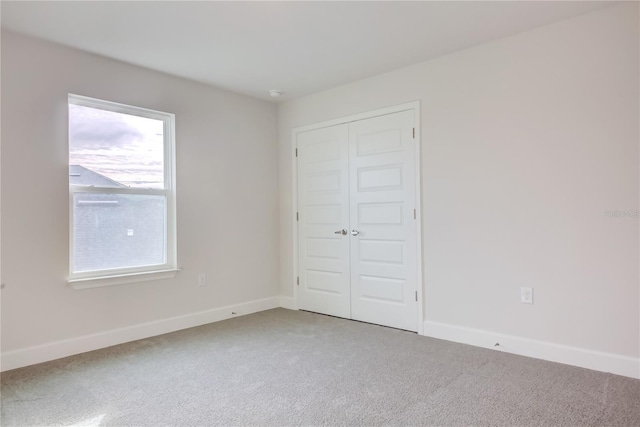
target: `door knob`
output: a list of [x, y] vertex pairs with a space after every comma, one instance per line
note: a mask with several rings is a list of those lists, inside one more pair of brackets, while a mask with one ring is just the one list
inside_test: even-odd
[[359, 235], [359, 231], [354, 229], [351, 231], [351, 235], [354, 236], [355, 236]]
[[342, 229], [342, 230], [335, 231], [334, 234], [340, 234], [345, 235], [347, 234], [347, 230], [346, 229]]

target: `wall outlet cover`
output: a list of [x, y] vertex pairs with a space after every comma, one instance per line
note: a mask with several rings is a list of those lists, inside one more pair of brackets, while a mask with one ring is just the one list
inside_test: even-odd
[[533, 288], [529, 287], [521, 287], [521, 302], [524, 303], [529, 304], [533, 304]]

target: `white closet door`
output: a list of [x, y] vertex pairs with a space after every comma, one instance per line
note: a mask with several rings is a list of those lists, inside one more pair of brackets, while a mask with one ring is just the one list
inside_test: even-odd
[[412, 110], [299, 133], [297, 137], [298, 205], [298, 269], [299, 273], [298, 304], [300, 309], [414, 331], [418, 329], [416, 223], [414, 212], [416, 200], [415, 187], [415, 143], [413, 138], [414, 114]]
[[415, 143], [413, 137], [414, 111], [406, 111], [349, 123], [350, 197], [351, 271], [351, 319], [379, 324], [417, 332], [417, 254], [415, 208]]
[[342, 230], [348, 228], [349, 222], [348, 128], [346, 124], [299, 133], [297, 137], [298, 205], [298, 246], [299, 268], [298, 304], [300, 309], [342, 317], [350, 318], [350, 293], [349, 234], [343, 234]]

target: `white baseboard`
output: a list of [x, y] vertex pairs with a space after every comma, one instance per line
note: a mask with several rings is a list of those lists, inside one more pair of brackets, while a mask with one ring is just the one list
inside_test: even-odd
[[2, 353], [0, 357], [2, 371], [14, 369], [111, 346], [180, 330], [266, 310], [280, 307], [280, 297], [272, 297], [184, 315], [130, 326], [103, 332], [49, 343], [32, 347]]
[[[136, 340], [262, 311], [280, 307], [292, 310], [297, 310], [296, 298], [281, 296], [262, 299], [213, 309], [103, 332], [2, 353], [1, 358], [1, 371], [14, 369]], [[640, 379], [640, 359], [626, 356], [573, 347], [470, 328], [429, 321], [423, 323], [423, 332], [425, 336], [551, 361]], [[496, 342], [500, 343], [499, 347], [494, 346]]]
[[[482, 330], [429, 321], [425, 321], [423, 331], [425, 336], [516, 354], [585, 368], [640, 379], [640, 359], [622, 355], [602, 352], [513, 336]], [[499, 346], [494, 345], [499, 342]]]
[[291, 310], [298, 310], [296, 299], [293, 297], [281, 296], [279, 297], [280, 303], [280, 307]]

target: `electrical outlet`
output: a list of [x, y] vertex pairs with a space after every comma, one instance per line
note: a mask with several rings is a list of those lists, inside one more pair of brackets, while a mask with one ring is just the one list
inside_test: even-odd
[[527, 304], [533, 304], [533, 289], [529, 287], [521, 287], [521, 302]]
[[206, 275], [204, 274], [199, 274], [198, 279], [198, 287], [205, 287], [206, 285]]

